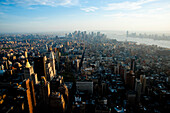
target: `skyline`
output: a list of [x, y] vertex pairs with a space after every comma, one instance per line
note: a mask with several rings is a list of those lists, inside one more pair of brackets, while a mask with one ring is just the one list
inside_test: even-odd
[[136, 31], [170, 31], [170, 4], [169, 6], [170, 1], [166, 0], [111, 0], [107, 1], [103, 0], [92, 0], [94, 1], [86, 0], [21, 0], [23, 1], [17, 0], [0, 0], [0, 33], [9, 32], [46, 32], [63, 31], [86, 30], [114, 30], [123, 31], [127, 30]]

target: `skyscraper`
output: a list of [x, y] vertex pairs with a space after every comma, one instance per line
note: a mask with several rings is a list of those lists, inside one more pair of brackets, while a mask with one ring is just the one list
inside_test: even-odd
[[26, 64], [24, 71], [24, 79], [26, 79], [30, 78], [33, 73], [34, 75], [34, 71], [33, 68], [30, 64], [28, 60], [28, 58]]
[[33, 113], [33, 107], [31, 95], [29, 82], [31, 81], [28, 79], [25, 81], [25, 86], [27, 98], [28, 104], [29, 113]]
[[45, 77], [42, 76], [41, 78], [40, 85], [40, 89], [39, 87], [40, 92], [40, 96], [41, 104], [44, 105], [48, 105], [49, 103], [50, 89], [50, 85], [48, 81], [46, 81]]
[[34, 60], [34, 70], [36, 74], [37, 72], [38, 80], [41, 80], [41, 76], [44, 76], [47, 80], [46, 69], [45, 65], [46, 61], [46, 57], [36, 57], [32, 60]]
[[59, 70], [60, 57], [59, 59], [60, 56], [59, 53], [59, 49], [58, 48], [54, 48], [56, 49], [54, 50], [56, 58], [57, 70]]
[[136, 63], [134, 58], [132, 59], [131, 60], [131, 69], [134, 73], [136, 70]]
[[54, 52], [52, 50], [50, 53], [49, 59], [53, 70], [54, 76], [56, 75], [55, 63]]

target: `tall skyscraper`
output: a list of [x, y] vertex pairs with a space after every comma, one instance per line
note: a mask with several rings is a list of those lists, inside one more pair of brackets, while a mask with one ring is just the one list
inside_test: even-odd
[[59, 53], [59, 49], [57, 48], [55, 48], [55, 52], [54, 50], [56, 58], [57, 70], [59, 70], [60, 57]]
[[30, 80], [30, 90], [32, 99], [32, 103], [35, 108], [36, 106], [36, 99], [35, 95], [34, 82], [33, 80]]
[[141, 81], [136, 78], [135, 89], [135, 90], [137, 93], [137, 100], [140, 101], [141, 92], [142, 90], [142, 85]]
[[131, 71], [127, 73], [125, 80], [125, 84], [127, 88], [133, 90], [134, 88], [135, 81], [135, 77], [133, 71], [131, 69]]
[[61, 92], [52, 92], [52, 94], [50, 96], [50, 110], [53, 112], [57, 112], [64, 113], [65, 111], [65, 101], [62, 94], [59, 93]]
[[24, 71], [24, 79], [26, 79], [30, 78], [32, 74], [34, 74], [33, 66], [31, 66], [28, 60], [28, 58], [26, 64]]
[[38, 80], [41, 80], [41, 76], [44, 76], [47, 80], [46, 70], [46, 66], [45, 65], [46, 61], [46, 57], [36, 57], [32, 60], [34, 60], [34, 70], [36, 74], [37, 72]]
[[30, 88], [30, 80], [28, 78], [25, 82], [25, 86], [27, 98], [28, 104], [29, 113], [33, 113], [33, 107], [31, 95]]
[[46, 78], [42, 76], [41, 78], [40, 85], [40, 89], [39, 87], [40, 92], [40, 96], [41, 104], [44, 105], [48, 105], [49, 103], [50, 89], [50, 85], [48, 81], [46, 81]]
[[56, 75], [55, 63], [54, 52], [52, 50], [50, 53], [49, 59], [53, 70], [54, 76]]
[[134, 73], [136, 70], [136, 63], [134, 58], [132, 59], [131, 60], [131, 69]]

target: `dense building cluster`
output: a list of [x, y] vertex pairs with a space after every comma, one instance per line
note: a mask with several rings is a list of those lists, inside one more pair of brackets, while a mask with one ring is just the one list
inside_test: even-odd
[[127, 30], [127, 35], [128, 37], [141, 38], [148, 38], [156, 40], [165, 40], [169, 41], [170, 40], [170, 36], [167, 34], [161, 34], [157, 35], [159, 34], [155, 34], [141, 33], [135, 33], [137, 32], [129, 33]]
[[96, 33], [92, 32], [88, 33], [86, 32], [74, 31], [76, 32], [66, 34], [63, 36], [28, 34], [15, 35], [4, 34], [1, 36], [2, 40], [0, 42], [0, 113], [37, 113], [41, 112], [52, 113], [137, 113], [135, 112], [144, 113], [167, 113], [170, 109], [170, 50], [168, 49], [155, 46], [142, 45], [138, 45], [134, 42], [119, 42], [113, 39], [107, 39], [105, 34], [98, 32]]

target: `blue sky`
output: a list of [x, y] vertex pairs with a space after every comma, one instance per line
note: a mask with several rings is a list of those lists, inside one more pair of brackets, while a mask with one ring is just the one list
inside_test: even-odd
[[170, 0], [0, 0], [0, 32], [48, 32], [63, 31], [86, 30], [116, 30], [147, 31], [170, 31]]

